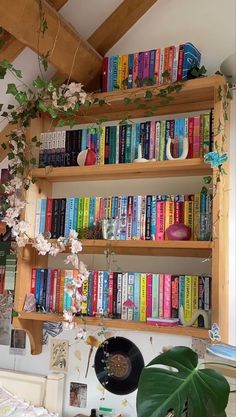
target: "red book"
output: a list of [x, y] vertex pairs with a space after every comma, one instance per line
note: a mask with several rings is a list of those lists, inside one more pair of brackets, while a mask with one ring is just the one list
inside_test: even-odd
[[108, 316], [111, 317], [112, 317], [113, 311], [113, 300], [114, 282], [114, 276], [113, 278], [114, 273], [112, 272], [109, 273], [108, 282]]
[[193, 158], [193, 144], [194, 126], [194, 117], [189, 117], [188, 120], [188, 153], [187, 158]]
[[160, 49], [158, 49], [156, 50], [155, 63], [155, 70], [154, 75], [156, 80], [156, 84], [160, 84]]
[[51, 198], [47, 198], [46, 209], [45, 229], [45, 232], [51, 232], [52, 224], [52, 217], [53, 203], [53, 199]]
[[139, 55], [138, 53], [134, 53], [133, 68], [133, 88], [137, 87], [137, 85], [136, 81], [138, 77], [138, 65]]
[[103, 59], [102, 72], [102, 91], [105, 92], [107, 91], [107, 86], [108, 70], [108, 57], [106, 57]]
[[35, 295], [36, 282], [36, 278], [37, 268], [32, 268], [31, 277], [31, 289], [30, 293]]
[[149, 68], [150, 64], [149, 66], [150, 56], [150, 51], [146, 51], [144, 52], [143, 65], [143, 79], [148, 79], [149, 77]]
[[164, 277], [164, 304], [163, 302], [164, 306], [163, 308], [164, 310], [164, 318], [170, 318], [171, 316], [171, 275], [169, 274], [165, 274]]
[[146, 277], [146, 311], [147, 317], [151, 317], [152, 315], [152, 274], [147, 274]]
[[179, 278], [178, 276], [172, 276], [171, 279], [171, 317], [174, 318], [178, 318], [179, 312], [179, 296], [178, 292]]
[[181, 44], [179, 47], [178, 65], [177, 74], [177, 81], [181, 81], [182, 79], [183, 66], [184, 58], [184, 44]]

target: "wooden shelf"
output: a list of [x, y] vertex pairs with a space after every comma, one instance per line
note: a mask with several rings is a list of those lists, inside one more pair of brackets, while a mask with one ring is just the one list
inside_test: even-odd
[[199, 158], [195, 158], [193, 159], [171, 161], [152, 161], [141, 163], [127, 163], [96, 166], [91, 166], [55, 167], [38, 168], [33, 170], [32, 175], [39, 179], [45, 179], [52, 182], [91, 181], [106, 180], [113, 180], [130, 179], [163, 177], [190, 176], [197, 176], [212, 175], [213, 170], [211, 168], [209, 164], [205, 164], [203, 160]]
[[[215, 93], [215, 89], [221, 84], [222, 86], [225, 82], [224, 76], [216, 75], [183, 82], [181, 91], [172, 94], [173, 100], [165, 106], [157, 95], [160, 90], [166, 87], [166, 85], [158, 86], [147, 86], [139, 88], [114, 91], [97, 94], [94, 96], [100, 100], [106, 100], [104, 105], [95, 104], [88, 108], [82, 106], [77, 118], [78, 123], [87, 123], [94, 122], [99, 119], [114, 120], [121, 120], [128, 115], [130, 118], [147, 117], [149, 112], [156, 106], [155, 115], [163, 115], [188, 112], [206, 110], [214, 107]], [[128, 97], [132, 99], [139, 98], [145, 98], [146, 91], [151, 91], [153, 94], [152, 98], [144, 100], [146, 108], [138, 108], [137, 104], [125, 104], [124, 99]]]
[[205, 257], [209, 257], [211, 254], [213, 243], [208, 241], [172, 241], [168, 240], [160, 241], [134, 240], [123, 241], [121, 240], [92, 240], [88, 239], [86, 240], [82, 240], [83, 254], [103, 254], [107, 249], [120, 255], [133, 255], [160, 256]]
[[[76, 317], [75, 320], [77, 324], [95, 326], [104, 325], [105, 328], [109, 328], [122, 329], [134, 331], [139, 331], [154, 332], [202, 338], [208, 339], [208, 330], [203, 328], [189, 327], [178, 326], [170, 327], [153, 326], [145, 323], [133, 321], [128, 321], [116, 319], [103, 319], [95, 317]], [[38, 329], [42, 327], [42, 322], [47, 321], [58, 322], [63, 321], [63, 316], [61, 315], [50, 313], [26, 312], [20, 312], [16, 322], [14, 324], [15, 326], [25, 328], [29, 334], [30, 332], [31, 348], [31, 353], [36, 354], [40, 353], [42, 349], [39, 338]]]

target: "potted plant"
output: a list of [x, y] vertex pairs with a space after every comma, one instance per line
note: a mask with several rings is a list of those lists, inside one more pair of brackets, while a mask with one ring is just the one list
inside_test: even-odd
[[225, 409], [227, 405], [230, 389], [228, 382], [224, 376], [212, 369], [199, 369], [197, 354], [190, 348], [181, 346], [172, 348], [153, 359], [142, 371], [139, 381], [137, 396], [137, 417], [182, 417], [187, 404], [187, 417], [226, 417]]

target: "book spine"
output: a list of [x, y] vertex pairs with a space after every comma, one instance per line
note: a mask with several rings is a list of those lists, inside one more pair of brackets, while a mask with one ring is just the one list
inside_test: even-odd
[[109, 275], [107, 271], [103, 271], [103, 280], [102, 297], [102, 310], [104, 315], [107, 315], [108, 313], [108, 304], [109, 286]]
[[97, 310], [96, 310], [99, 314], [103, 314], [103, 271], [98, 271], [98, 283], [97, 300]]
[[47, 199], [43, 198], [42, 200], [41, 198], [41, 204], [40, 215], [39, 232], [41, 234], [43, 234], [45, 231], [46, 214], [46, 209]]
[[[170, 225], [174, 224], [174, 201], [172, 200], [172, 196], [170, 196], [168, 200], [165, 203], [165, 232]], [[166, 236], [165, 234], [165, 238], [167, 238]]]
[[147, 85], [149, 80], [150, 61], [150, 55], [149, 51], [145, 51], [143, 55], [143, 85]]
[[146, 315], [147, 317], [151, 317], [152, 315], [152, 290], [153, 292], [152, 283], [152, 274], [147, 274], [146, 277]]
[[81, 314], [83, 315], [87, 315], [88, 313], [88, 287], [89, 281], [88, 283], [88, 278], [85, 278], [82, 285], [82, 293], [83, 297], [81, 305]]
[[127, 207], [128, 197], [126, 196], [122, 196], [121, 201], [121, 207], [120, 224], [120, 240], [126, 240], [126, 236], [127, 220]]
[[157, 204], [156, 217], [157, 215], [156, 222], [156, 240], [164, 240], [165, 232], [165, 211], [166, 213], [165, 206], [166, 202], [164, 201], [159, 200], [159, 196], [157, 196]]
[[191, 235], [190, 239], [192, 240], [193, 239], [194, 221], [194, 195], [190, 194], [192, 195], [187, 195], [185, 196], [184, 207], [184, 224], [190, 227], [191, 229]]
[[161, 53], [160, 49], [156, 49], [155, 58], [155, 74], [154, 72], [155, 82], [156, 84], [160, 84], [160, 51]]
[[134, 54], [129, 54], [128, 57], [128, 80], [127, 85], [128, 89], [131, 89], [133, 86], [133, 72], [134, 58]]
[[77, 225], [78, 237], [81, 238], [83, 237], [83, 215], [84, 201], [84, 197], [79, 197], [78, 204], [78, 208]]
[[93, 284], [93, 272], [91, 271], [89, 271], [88, 282], [88, 288], [87, 305], [87, 314], [88, 316], [92, 316], [92, 302]]
[[174, 50], [173, 65], [172, 78], [172, 82], [176, 82], [178, 77], [178, 60], [179, 50], [179, 46], [174, 46]]
[[171, 276], [171, 317], [174, 318], [178, 318], [179, 314], [179, 277], [177, 276]]
[[109, 272], [108, 281], [108, 303], [107, 312], [109, 317], [112, 317], [113, 315], [114, 310], [113, 310], [114, 292], [115, 288], [114, 281], [114, 274], [113, 272]]
[[188, 120], [188, 153], [187, 158], [193, 158], [193, 144], [194, 126], [194, 118], [192, 117], [191, 116]]
[[159, 318], [163, 318], [164, 316], [164, 274], [159, 274]]
[[105, 127], [102, 127], [101, 130], [100, 135], [99, 152], [99, 165], [104, 165], [105, 161]]
[[152, 195], [151, 210], [151, 240], [156, 240], [156, 234], [157, 222], [156, 224], [157, 216], [157, 199], [156, 195]]
[[183, 68], [184, 58], [184, 44], [180, 44], [182, 45], [179, 45], [178, 64], [177, 73], [177, 81], [181, 81], [182, 79]]
[[84, 197], [84, 201], [83, 216], [83, 229], [88, 229], [89, 225], [89, 217], [90, 201], [90, 197]]
[[117, 80], [118, 76], [118, 57], [116, 54], [114, 57], [113, 55], [112, 66], [113, 66], [112, 71], [112, 86], [111, 84], [112, 91], [117, 90], [118, 86]]
[[116, 316], [117, 318], [121, 318], [122, 308], [122, 292], [123, 282], [122, 284], [123, 279], [123, 275], [122, 273], [118, 273], [117, 276], [117, 294], [116, 311]]
[[186, 275], [185, 278], [185, 284], [184, 303], [184, 317], [185, 321], [187, 321], [191, 319], [192, 315], [192, 279], [191, 279], [192, 277], [188, 275]]
[[167, 274], [165, 274], [164, 277], [164, 314], [164, 318], [170, 318], [171, 316], [171, 275]]
[[144, 52], [139, 52], [138, 63], [138, 85], [136, 81], [136, 83], [138, 87], [143, 86], [143, 75], [144, 59]]
[[103, 59], [102, 72], [102, 91], [104, 92], [108, 91], [107, 89], [108, 85], [107, 87], [108, 70], [108, 57], [106, 57]]
[[161, 121], [160, 137], [159, 146], [159, 160], [162, 161], [165, 159], [165, 137], [166, 123], [165, 121]]
[[66, 208], [66, 198], [62, 198], [60, 202], [60, 221], [59, 236], [64, 236], [65, 224]]
[[36, 280], [37, 272], [37, 268], [32, 268], [31, 275], [31, 288], [30, 293], [35, 295], [36, 289]]
[[145, 240], [146, 222], [146, 196], [141, 196], [141, 205], [140, 222], [140, 238], [141, 240]]
[[155, 78], [155, 66], [156, 50], [154, 49], [152, 50], [150, 50], [149, 53], [149, 84], [154, 85], [156, 81]]
[[[134, 273], [128, 273], [128, 280], [127, 295], [127, 299], [133, 303], [134, 303], [134, 277], [135, 279]], [[127, 319], [129, 320], [133, 320], [133, 315], [134, 309], [131, 305], [127, 310]]]
[[140, 317], [140, 273], [135, 272], [134, 285], [134, 302], [135, 308], [134, 306], [133, 320], [139, 321]]
[[128, 55], [126, 54], [124, 55], [122, 55], [122, 62], [121, 77], [121, 81], [122, 89], [127, 88], [128, 80]]
[[179, 309], [182, 306], [184, 310], [185, 302], [185, 277], [184, 275], [180, 275], [179, 278]]
[[124, 273], [122, 277], [122, 283], [121, 300], [121, 319], [123, 320], [127, 320], [127, 313], [128, 307], [126, 307], [125, 303], [126, 303], [128, 295], [128, 273]]
[[152, 308], [151, 317], [156, 318], [160, 317], [159, 316], [159, 274], [152, 274]]
[[92, 316], [94, 316], [96, 315], [98, 310], [97, 309], [98, 291], [98, 271], [93, 271], [92, 276], [93, 274], [93, 281], [92, 298]]
[[[198, 276], [192, 276], [192, 316], [198, 309]], [[196, 320], [193, 324], [194, 327], [198, 327], [198, 320]]]
[[161, 126], [161, 122], [159, 121], [156, 122], [155, 140], [155, 158], [156, 160], [160, 160], [160, 138]]
[[146, 312], [147, 305], [146, 302], [146, 275], [145, 273], [141, 273], [140, 276], [140, 320], [141, 322], [145, 322], [147, 317]]
[[151, 219], [152, 211], [152, 195], [147, 195], [146, 198], [146, 213], [145, 230], [145, 240], [151, 240], [151, 227], [152, 217]]
[[125, 150], [125, 155], [124, 162], [126, 163], [130, 163], [131, 161], [131, 145], [132, 131], [132, 127], [131, 125], [127, 125], [126, 128], [126, 133]]
[[132, 236], [132, 220], [133, 202], [133, 196], [128, 196], [127, 209], [127, 227], [126, 236], [126, 240], [131, 240]]
[[139, 54], [137, 53], [132, 54], [134, 55], [133, 60], [133, 83], [132, 87], [134, 88], [138, 86], [138, 68]]
[[195, 116], [194, 119], [193, 136], [193, 158], [198, 158], [200, 155], [200, 116]]

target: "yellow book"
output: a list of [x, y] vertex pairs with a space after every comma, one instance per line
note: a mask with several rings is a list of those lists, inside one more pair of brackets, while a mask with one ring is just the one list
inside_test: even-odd
[[199, 236], [200, 229], [199, 231], [200, 225], [200, 192], [194, 194], [194, 229], [193, 238], [194, 240], [198, 240]]
[[105, 155], [105, 127], [101, 127], [100, 136], [99, 153], [99, 165], [104, 165]]
[[123, 89], [127, 88], [128, 76], [128, 55], [122, 55], [122, 59], [121, 76], [121, 88]]
[[189, 199], [184, 201], [184, 224], [190, 227], [192, 231], [191, 238], [192, 239], [193, 239], [194, 221], [193, 217], [194, 213], [194, 196], [192, 195], [188, 195], [187, 198]]
[[140, 321], [146, 321], [146, 275], [145, 273], [141, 273], [140, 276]]
[[[170, 225], [174, 224], [174, 201], [169, 200], [168, 202], [168, 199], [165, 203], [165, 232]], [[171, 196], [170, 198], [172, 198]]]
[[[192, 316], [198, 309], [198, 276], [192, 276]], [[198, 327], [198, 320], [196, 320], [193, 325], [193, 326]]]
[[86, 298], [84, 299], [83, 299], [81, 307], [81, 313], [86, 315], [87, 313], [87, 304], [88, 288], [88, 279], [86, 278], [83, 283], [82, 286], [82, 295]]
[[83, 229], [89, 227], [89, 215], [90, 201], [90, 197], [84, 197], [84, 203], [83, 220]]
[[185, 284], [184, 303], [184, 320], [187, 321], [191, 319], [192, 317], [192, 276], [188, 275], [186, 275], [185, 278]]

